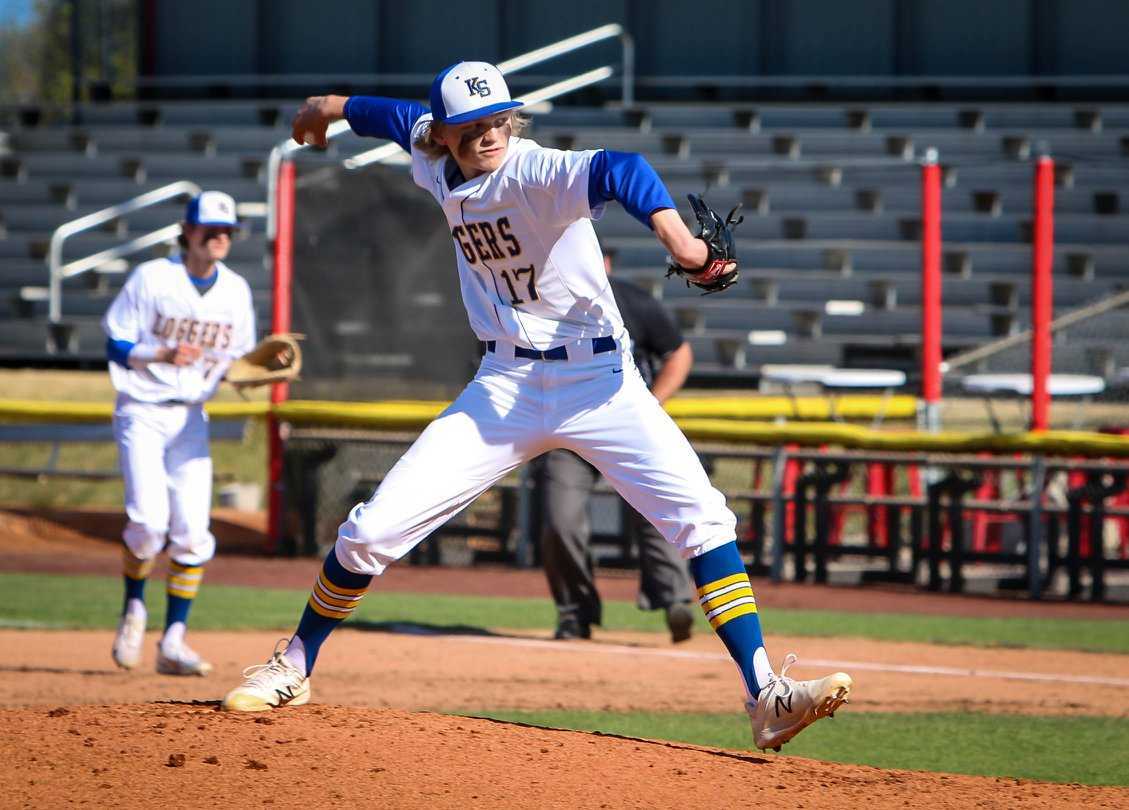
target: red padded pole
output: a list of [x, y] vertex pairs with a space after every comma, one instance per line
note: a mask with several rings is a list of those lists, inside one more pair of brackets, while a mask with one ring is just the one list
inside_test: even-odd
[[1031, 418], [1030, 430], [1042, 431], [1048, 428], [1050, 399], [1048, 381], [1052, 366], [1050, 325], [1053, 315], [1053, 285], [1052, 276], [1054, 237], [1053, 213], [1054, 205], [1054, 163], [1050, 156], [1039, 156], [1035, 165], [1034, 186], [1034, 214], [1032, 244], [1032, 269]]
[[938, 164], [936, 150], [928, 149], [922, 166], [921, 187], [922, 225], [921, 241], [922, 255], [922, 300], [921, 365], [923, 411], [920, 428], [935, 432], [938, 428], [938, 409], [942, 391], [941, 370], [942, 307], [941, 288], [941, 168]]
[[[272, 331], [276, 333], [291, 331], [291, 292], [293, 273], [293, 247], [295, 168], [291, 160], [282, 160], [279, 165], [276, 190], [276, 230], [274, 246], [274, 268], [272, 314]], [[272, 414], [268, 419], [269, 457], [268, 466], [268, 527], [265, 549], [268, 553], [276, 550], [281, 539], [283, 500], [282, 474], [283, 470], [283, 442], [279, 420]], [[289, 385], [285, 381], [272, 385], [271, 404], [283, 403], [289, 396]]]

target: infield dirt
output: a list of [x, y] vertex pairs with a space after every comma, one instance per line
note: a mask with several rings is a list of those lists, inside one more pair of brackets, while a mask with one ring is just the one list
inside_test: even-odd
[[315, 706], [265, 717], [227, 715], [210, 706], [132, 705], [0, 711], [1, 795], [14, 806], [55, 807], [73, 804], [112, 807], [325, 807], [330, 805], [409, 808], [524, 807], [551, 808], [669, 808], [697, 806], [873, 807], [1124, 807], [1125, 790], [886, 770], [522, 726], [483, 720], [386, 710]]
[[[110, 632], [0, 630], [0, 780], [0, 806], [191, 807], [275, 806], [308, 808], [342, 804], [377, 807], [667, 807], [764, 805], [798, 807], [1129, 807], [1129, 790], [879, 769], [627, 738], [552, 730], [440, 714], [505, 709], [581, 709], [664, 712], [740, 712], [739, 684], [720, 642], [706, 632], [675, 648], [657, 634], [599, 632], [591, 642], [554, 643], [547, 634], [494, 629], [451, 635], [400, 627], [343, 628], [325, 648], [314, 681], [314, 704], [258, 717], [223, 714], [215, 701], [238, 680], [241, 667], [266, 660], [276, 636], [269, 633], [192, 633], [189, 640], [217, 666], [209, 679], [166, 678], [153, 673], [155, 634], [146, 639], [144, 668], [130, 674], [115, 670], [109, 658]], [[800, 654], [799, 677], [828, 668], [802, 665], [814, 659], [857, 664], [855, 697], [847, 711], [969, 710], [1012, 713], [1129, 716], [1124, 656], [770, 636], [767, 643], [775, 658], [793, 649]], [[0, 567], [7, 570], [116, 573], [117, 546], [113, 539], [50, 519], [7, 516], [0, 520]], [[544, 595], [538, 573], [403, 570], [381, 581], [388, 589]], [[967, 611], [1014, 610], [1011, 604], [893, 594], [844, 592], [792, 586], [761, 596], [767, 605], [802, 598], [806, 607], [827, 599], [879, 610]], [[209, 570], [209, 582], [305, 587], [317, 562], [220, 557]], [[1067, 702], [1059, 683], [1014, 677], [1080, 673], [1110, 682], [1073, 690]], [[609, 578], [604, 593], [629, 599], [634, 579]], [[1047, 606], [1051, 610], [1096, 618], [1085, 606]]]

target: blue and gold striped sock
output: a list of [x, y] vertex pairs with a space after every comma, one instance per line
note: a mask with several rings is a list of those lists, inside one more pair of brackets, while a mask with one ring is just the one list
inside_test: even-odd
[[773, 675], [764, 646], [754, 594], [735, 542], [731, 542], [690, 560], [690, 569], [696, 585], [699, 601], [711, 625], [726, 647], [741, 673], [748, 697], [753, 700]]
[[304, 652], [305, 671], [308, 676], [312, 671], [321, 646], [335, 628], [354, 611], [367, 590], [373, 577], [348, 571], [338, 561], [335, 550], [331, 550], [324, 562], [294, 637], [291, 641], [291, 652]]
[[203, 576], [203, 567], [182, 564], [175, 561], [170, 561], [166, 590], [167, 594], [167, 605], [165, 629], [178, 622], [186, 625], [189, 612], [196, 596]]
[[146, 580], [154, 565], [155, 559], [142, 560], [133, 555], [128, 547], [122, 547], [122, 561], [124, 593], [122, 616], [128, 611], [130, 600], [138, 600], [143, 606]]

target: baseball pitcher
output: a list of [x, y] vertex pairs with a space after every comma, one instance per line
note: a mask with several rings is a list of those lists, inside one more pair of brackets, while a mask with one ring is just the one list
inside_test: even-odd
[[847, 699], [852, 680], [841, 672], [814, 681], [795, 681], [771, 668], [763, 643], [753, 592], [735, 541], [735, 517], [709, 480], [691, 446], [648, 389], [633, 362], [592, 223], [610, 202], [618, 202], [658, 239], [671, 256], [671, 270], [705, 291], [722, 291], [738, 278], [732, 236], [734, 213], [724, 221], [698, 198], [692, 200], [701, 228], [697, 237], [686, 228], [660, 178], [640, 155], [603, 150], [565, 151], [544, 148], [522, 135], [524, 123], [497, 67], [483, 62], [460, 62], [441, 72], [432, 83], [429, 110], [421, 104], [384, 98], [327, 96], [309, 99], [293, 121], [295, 140], [324, 146], [327, 124], [344, 117], [358, 135], [392, 139], [411, 154], [413, 179], [442, 207], [453, 240], [463, 300], [473, 330], [486, 348], [475, 378], [399, 460], [369, 500], [355, 506], [339, 529], [336, 545], [326, 559], [294, 636], [224, 698], [226, 710], [258, 711], [310, 701], [310, 679], [320, 647], [334, 627], [354, 611], [374, 578], [514, 468], [551, 449], [567, 448], [593, 465], [688, 561], [703, 611], [740, 669], [756, 746], [778, 748], [810, 723], [835, 711]]

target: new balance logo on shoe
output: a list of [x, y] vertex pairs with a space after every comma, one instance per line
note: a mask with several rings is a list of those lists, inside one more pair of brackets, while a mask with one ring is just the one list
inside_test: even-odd
[[784, 713], [792, 713], [792, 708], [793, 694], [790, 689], [786, 695], [777, 695], [775, 698], [775, 704], [774, 706], [777, 718], [782, 715], [781, 709], [782, 705], [784, 709]]
[[285, 704], [290, 702], [294, 697], [294, 691], [292, 686], [288, 686], [285, 691], [278, 689], [275, 690], [276, 694], [279, 698], [279, 706], [285, 705]]

